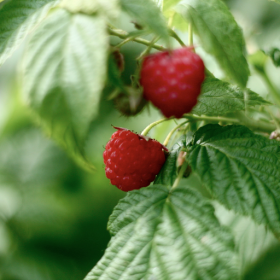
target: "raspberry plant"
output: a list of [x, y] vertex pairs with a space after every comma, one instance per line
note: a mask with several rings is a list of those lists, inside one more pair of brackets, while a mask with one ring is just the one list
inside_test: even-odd
[[[125, 145], [123, 153], [119, 145], [113, 145], [118, 158], [114, 163], [114, 170], [122, 172], [109, 179], [122, 190], [123, 184], [116, 181], [117, 176], [126, 176], [126, 171], [134, 165], [133, 173], [123, 189], [130, 192], [120, 201], [109, 218], [108, 229], [111, 235], [111, 240], [101, 259], [86, 276], [85, 280], [149, 279], [166, 280], [250, 279], [250, 270], [271, 247], [279, 247], [280, 231], [280, 146], [279, 138], [280, 120], [280, 91], [271, 80], [265, 66], [272, 61], [279, 68], [279, 43], [272, 41], [265, 48], [252, 41], [241, 28], [226, 4], [221, 0], [61, 0], [10, 0], [5, 2], [0, 11], [0, 64], [4, 63], [21, 43], [25, 41], [25, 48], [19, 67], [19, 88], [24, 101], [31, 108], [34, 119], [47, 135], [60, 145], [80, 167], [90, 172], [96, 169], [88, 154], [87, 146], [95, 144], [92, 132], [98, 116], [102, 114], [102, 102], [113, 104], [128, 117], [139, 113], [142, 118], [159, 109], [169, 118], [155, 119], [134, 139], [158, 143], [145, 137], [153, 133], [157, 139], [157, 129], [167, 123], [171, 123], [173, 128], [164, 130], [166, 137], [159, 146], [159, 154], [163, 155], [162, 145], [168, 148], [165, 164], [163, 158], [153, 167], [153, 147], [148, 149], [151, 159], [142, 161], [141, 157], [148, 150], [132, 149], [139, 144]], [[249, 74], [256, 74], [267, 86], [267, 96], [262, 96], [248, 87]], [[134, 64], [126, 74], [125, 54], [121, 52], [126, 45], [135, 48], [137, 53], [133, 60]], [[152, 67], [146, 66], [150, 59], [164, 56], [164, 60], [154, 60]], [[120, 19], [129, 17], [129, 24], [123, 24]], [[104, 149], [96, 146], [96, 153], [102, 154]], [[120, 159], [124, 154], [128, 155], [124, 164]], [[151, 100], [158, 109], [142, 99]], [[108, 160], [106, 151], [105, 161], [108, 174]], [[279, 0], [275, 1], [271, 4], [278, 8]], [[144, 173], [148, 167], [152, 175]], [[179, 53], [176, 62], [170, 62]]]

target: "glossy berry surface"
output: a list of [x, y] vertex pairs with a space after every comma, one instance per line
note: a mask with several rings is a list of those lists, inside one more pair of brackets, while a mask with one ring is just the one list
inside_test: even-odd
[[123, 191], [128, 191], [148, 186], [153, 181], [163, 165], [165, 161], [164, 146], [157, 141], [152, 139], [147, 139], [142, 136], [125, 129], [117, 128], [118, 129], [112, 136], [110, 140], [106, 145], [103, 155], [105, 165], [106, 177], [111, 180], [111, 184], [116, 186]]
[[175, 50], [156, 53], [145, 57], [142, 66], [140, 77], [140, 82], [143, 88], [144, 97], [152, 102], [155, 106], [161, 110], [166, 117], [176, 116], [174, 117], [179, 118], [185, 113], [189, 113], [196, 104], [201, 90], [201, 85], [205, 76], [204, 71], [205, 69], [204, 64], [200, 56], [193, 52], [191, 48], [183, 48]]

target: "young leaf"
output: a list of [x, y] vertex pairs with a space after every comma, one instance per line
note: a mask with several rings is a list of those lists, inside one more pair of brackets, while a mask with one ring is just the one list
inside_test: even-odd
[[189, 146], [187, 157], [193, 171], [199, 176], [201, 180], [210, 191], [214, 197], [229, 209], [232, 209], [238, 213], [251, 216], [255, 221], [269, 226], [276, 236], [280, 237], [280, 143], [275, 140], [270, 140], [262, 136], [256, 135], [247, 128], [242, 126], [232, 126], [206, 125], [198, 130], [193, 137], [193, 141]]
[[238, 279], [233, 241], [230, 233], [220, 226], [215, 216], [213, 207], [197, 192], [190, 189], [179, 188], [169, 193], [165, 186], [156, 185], [131, 192], [118, 204], [110, 218], [108, 228], [113, 236], [103, 257], [92, 271], [87, 275], [86, 280], [104, 279], [108, 280], [169, 279], [183, 280], [212, 279]]
[[27, 51], [23, 61], [22, 90], [27, 97], [31, 107], [36, 111], [41, 118], [42, 124], [53, 138], [68, 149], [69, 153], [77, 155], [83, 161], [83, 152], [84, 144], [90, 124], [97, 114], [100, 96], [105, 82], [106, 76], [107, 52], [108, 49], [106, 29], [106, 23], [103, 17], [98, 15], [93, 16], [88, 16], [84, 14], [72, 14], [62, 9], [58, 9], [51, 13], [48, 17], [39, 27], [34, 34], [29, 42]]
[[0, 67], [5, 61], [14, 51], [20, 44], [28, 33], [34, 28], [34, 26], [44, 19], [49, 10], [56, 5], [60, 1], [54, 0], [13, 0], [4, 5], [4, 6], [0, 11]]
[[164, 165], [163, 166], [160, 172], [157, 176], [155, 181], [153, 182], [156, 184], [164, 184], [162, 185], [172, 186], [178, 174], [177, 173], [177, 159], [180, 152], [182, 148], [186, 146], [186, 139], [182, 139], [179, 141], [173, 146], [168, 155]]
[[214, 56], [226, 74], [234, 80], [240, 85], [244, 87], [247, 82], [249, 73], [248, 64], [243, 53], [244, 41], [241, 29], [239, 27], [225, 4], [220, 0], [182, 0], [177, 7], [176, 10], [180, 13], [192, 23], [195, 31], [200, 38], [203, 48], [210, 54]]
[[199, 101], [196, 107], [191, 111], [195, 114], [200, 115], [206, 114], [207, 115], [222, 115], [227, 113], [239, 111], [249, 107], [253, 107], [257, 105], [269, 105], [270, 103], [266, 101], [256, 93], [248, 89], [244, 89], [239, 87], [220, 80], [213, 77], [207, 77], [204, 82], [202, 86], [201, 94], [198, 99]]
[[137, 20], [141, 24], [148, 27], [154, 32], [167, 42], [169, 37], [167, 25], [163, 16], [160, 10], [152, 0], [141, 0], [143, 1], [135, 0], [120, 0], [121, 5], [124, 11], [128, 13]]

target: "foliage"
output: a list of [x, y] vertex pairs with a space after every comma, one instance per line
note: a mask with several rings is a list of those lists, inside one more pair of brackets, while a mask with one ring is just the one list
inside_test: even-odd
[[[280, 28], [275, 28], [280, 10], [279, 1], [255, 1], [250, 11], [244, 8], [251, 0], [240, 1], [204, 0], [85, 0], [79, 1], [11, 0], [0, 3], [0, 89], [3, 93], [0, 98], [0, 238], [0, 279], [10, 280], [115, 279], [232, 279], [278, 279], [280, 256], [280, 143], [278, 137], [280, 126], [279, 38], [274, 38]], [[118, 96], [128, 96], [128, 88], [142, 94], [139, 77], [143, 57], [150, 52], [174, 49], [191, 44], [206, 64], [205, 78], [196, 108], [176, 121], [171, 119], [156, 120], [160, 115], [153, 106], [148, 113], [145, 107], [135, 118], [120, 118], [114, 105]], [[102, 151], [113, 130], [110, 124], [128, 127], [135, 131], [145, 128], [143, 136], [150, 134], [169, 148], [165, 163], [153, 184], [146, 188], [130, 192], [125, 196], [108, 182], [103, 171]], [[116, 52], [125, 56], [120, 66], [114, 56]], [[109, 233], [105, 232], [106, 220], [116, 203], [108, 224]], [[275, 13], [267, 17], [263, 5]], [[17, 77], [7, 78], [7, 73], [14, 73], [17, 66]], [[254, 30], [253, 26], [261, 26], [262, 32]], [[8, 90], [3, 86], [5, 79], [9, 82]], [[105, 251], [110, 232], [111, 239]], [[24, 51], [13, 53], [20, 47]], [[249, 22], [242, 21], [242, 14]], [[254, 11], [260, 16], [251, 16]]]

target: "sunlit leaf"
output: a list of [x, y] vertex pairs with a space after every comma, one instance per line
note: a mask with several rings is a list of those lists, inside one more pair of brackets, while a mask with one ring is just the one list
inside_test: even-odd
[[239, 87], [220, 80], [213, 77], [207, 77], [202, 85], [201, 94], [198, 99], [198, 103], [191, 113], [201, 115], [222, 115], [227, 113], [234, 112], [242, 110], [253, 107], [257, 105], [267, 105], [271, 104], [256, 93], [248, 89], [244, 89]]
[[196, 173], [215, 198], [229, 209], [232, 209], [238, 213], [251, 216], [257, 222], [269, 226], [276, 236], [280, 237], [280, 171], [278, 167], [280, 166], [280, 145], [278, 141], [274, 140], [270, 140], [260, 135], [256, 135], [247, 128], [242, 126], [230, 126], [206, 125], [198, 130], [194, 135], [193, 140], [189, 147], [188, 156], [188, 160], [193, 172]]
[[102, 279], [107, 280], [116, 279], [120, 280], [157, 279], [195, 280], [200, 279], [238, 279], [238, 274], [233, 244], [231, 235], [225, 228], [221, 227], [214, 215], [214, 209], [206, 200], [195, 191], [185, 188], [177, 188], [170, 194], [166, 188], [160, 185], [155, 186], [131, 192], [118, 204], [110, 218], [108, 227], [113, 236], [103, 257], [93, 270], [87, 275], [86, 280]]
[[247, 82], [249, 74], [248, 64], [244, 56], [243, 50], [245, 45], [242, 33], [234, 18], [223, 1], [219, 0], [182, 0], [177, 7], [176, 10], [180, 13], [192, 24], [195, 31], [198, 35], [202, 44], [201, 45], [208, 53], [214, 56], [227, 75], [240, 85], [244, 87]]
[[44, 19], [50, 9], [56, 5], [60, 1], [54, 0], [15, 0], [7, 2], [0, 11], [0, 67], [5, 61], [14, 51], [20, 44], [29, 32], [33, 30], [36, 25], [37, 24]]
[[137, 20], [141, 24], [148, 27], [158, 35], [162, 37], [165, 41], [168, 41], [169, 36], [166, 22], [160, 10], [152, 0], [141, 0], [143, 1], [135, 0], [120, 0], [121, 5], [124, 11], [125, 11]]
[[84, 144], [91, 121], [97, 116], [100, 96], [106, 79], [107, 53], [108, 48], [107, 44], [108, 38], [106, 31], [106, 22], [102, 16], [90, 16], [83, 14], [73, 14], [61, 9], [57, 9], [41, 24], [32, 37], [27, 47], [23, 62], [22, 89], [30, 105], [40, 116], [41, 125], [45, 127], [50, 136], [64, 146], [67, 150], [79, 163], [88, 165], [84, 157]]

